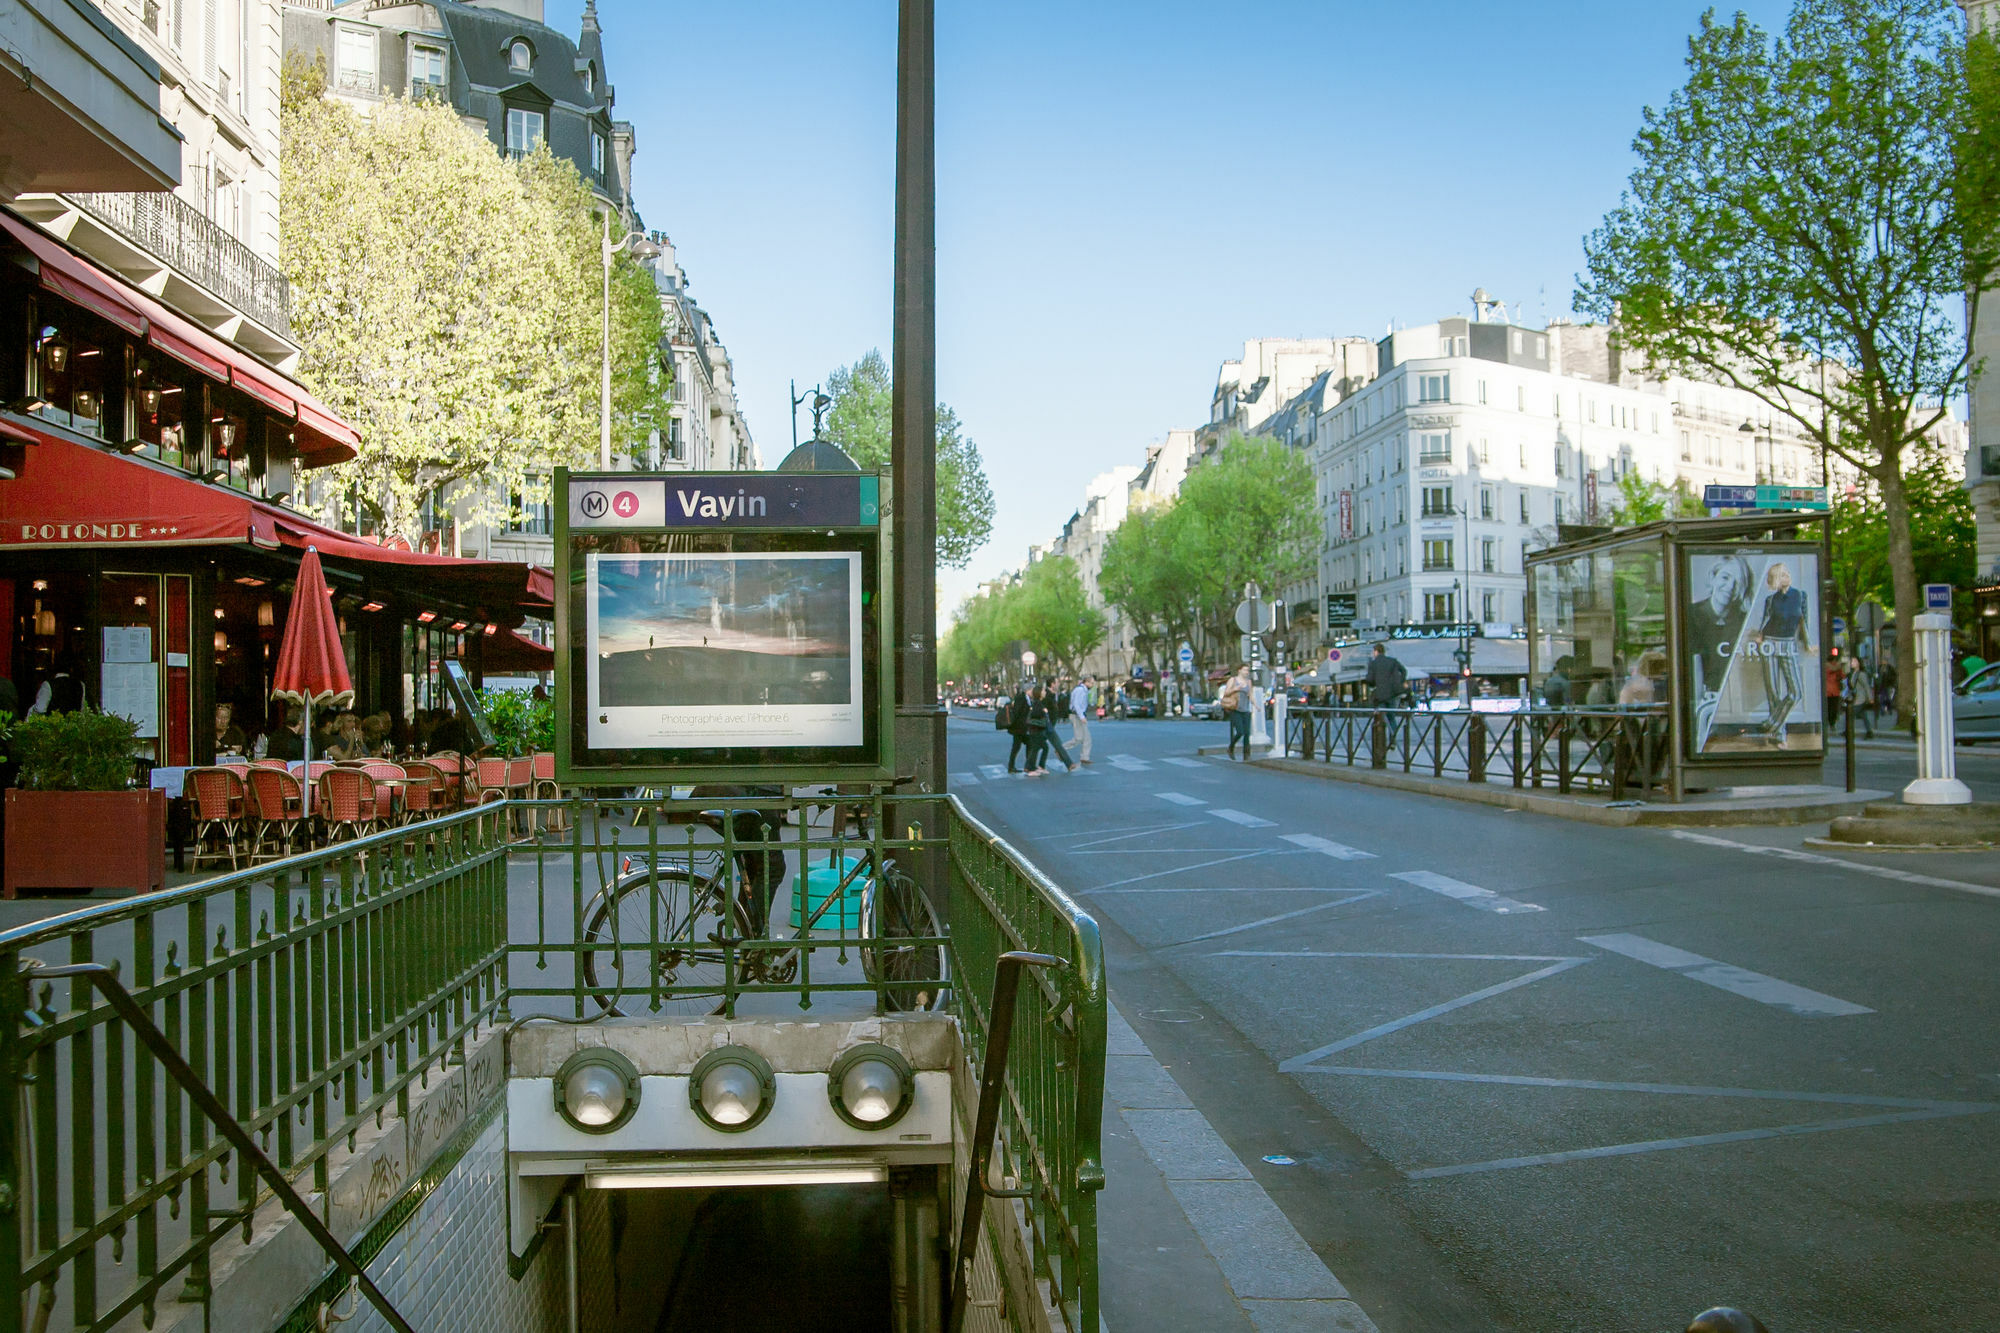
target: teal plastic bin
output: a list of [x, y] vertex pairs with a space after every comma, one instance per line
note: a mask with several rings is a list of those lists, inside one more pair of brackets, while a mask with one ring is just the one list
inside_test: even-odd
[[[870, 880], [866, 874], [853, 872], [865, 862], [860, 854], [846, 853], [837, 858], [831, 855], [810, 863], [805, 873], [803, 911], [797, 894], [793, 894], [790, 924], [795, 929], [802, 927], [811, 919], [815, 929], [855, 931], [859, 929], [862, 898]], [[820, 906], [838, 892], [841, 898], [813, 920]], [[840, 888], [842, 879], [852, 873], [843, 893]]]

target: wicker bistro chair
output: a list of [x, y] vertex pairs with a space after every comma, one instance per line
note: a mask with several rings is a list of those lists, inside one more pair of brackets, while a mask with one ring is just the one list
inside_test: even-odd
[[[398, 786], [384, 786], [378, 785], [376, 789], [379, 821], [383, 823], [397, 822], [403, 814], [402, 788]], [[379, 782], [389, 779], [400, 784], [407, 776], [404, 768], [398, 764], [383, 760], [375, 759], [361, 762], [358, 767]]]
[[312, 838], [304, 808], [302, 782], [282, 766], [254, 765], [248, 776], [250, 810], [256, 821], [251, 853], [253, 863], [262, 855], [267, 841], [276, 840], [278, 857], [290, 855], [301, 848], [293, 845], [302, 835], [308, 844]]
[[403, 789], [403, 809], [406, 820], [413, 822], [449, 810], [449, 790], [446, 775], [441, 768], [427, 761], [410, 761], [401, 765], [409, 783]]
[[465, 805], [481, 805], [502, 800], [508, 795], [510, 761], [503, 757], [490, 757], [480, 759], [465, 769], [463, 775], [462, 800]]
[[319, 815], [326, 826], [329, 845], [344, 836], [353, 839], [372, 831], [379, 822], [378, 800], [373, 777], [361, 769], [336, 767], [320, 775], [317, 784], [317, 806]]
[[[564, 794], [555, 779], [555, 755], [551, 752], [537, 752], [532, 757], [533, 774], [532, 797], [538, 800], [561, 800]], [[566, 812], [560, 808], [546, 808], [537, 812], [541, 826], [551, 833], [562, 833], [567, 831]]]
[[[205, 857], [218, 861], [226, 854], [232, 870], [238, 867], [238, 844], [244, 834], [248, 809], [243, 770], [218, 766], [192, 769], [185, 776], [184, 795], [189, 804], [195, 845], [192, 861], [198, 863]], [[210, 834], [220, 835], [221, 847], [213, 852], [203, 850]]]
[[462, 777], [466, 764], [462, 755], [454, 751], [441, 751], [428, 756], [426, 762], [443, 776], [445, 783], [445, 801], [447, 808], [459, 804], [462, 785]]

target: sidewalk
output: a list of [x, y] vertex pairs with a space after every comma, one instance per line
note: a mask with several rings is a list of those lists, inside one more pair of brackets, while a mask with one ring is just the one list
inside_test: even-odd
[[1103, 1322], [1109, 1333], [1136, 1333], [1158, 1329], [1200, 1329], [1207, 1333], [1378, 1333], [1377, 1327], [1306, 1242], [1113, 1005], [1109, 1012], [1104, 1148], [1106, 1173], [1114, 1185], [1099, 1197], [1099, 1245]]

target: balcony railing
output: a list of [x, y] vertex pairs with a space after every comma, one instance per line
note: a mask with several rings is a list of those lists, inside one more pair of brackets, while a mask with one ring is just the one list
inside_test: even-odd
[[441, 80], [411, 79], [409, 97], [411, 101], [430, 101], [445, 102], [449, 100], [449, 86]]
[[241, 242], [175, 194], [149, 193], [75, 193], [64, 196], [82, 211], [272, 331], [290, 338], [290, 286], [283, 273], [257, 256]]

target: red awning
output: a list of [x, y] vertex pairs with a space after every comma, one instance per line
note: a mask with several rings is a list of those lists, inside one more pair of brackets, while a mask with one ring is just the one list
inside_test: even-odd
[[35, 257], [43, 286], [113, 322], [136, 336], [145, 330], [145, 318], [131, 298], [131, 289], [29, 224], [9, 214], [0, 211], [0, 226]]
[[530, 592], [531, 566], [518, 563], [438, 555], [378, 544], [370, 539], [328, 528], [286, 511], [270, 509], [280, 541], [295, 548], [315, 547], [325, 559], [384, 567], [399, 572], [398, 590], [405, 599], [419, 604], [427, 591], [444, 601], [479, 612], [489, 623], [518, 624], [526, 613], [541, 613], [541, 605]]
[[63, 547], [127, 547], [246, 543], [276, 547], [278, 535], [270, 512], [245, 495], [188, 478], [166, 469], [67, 440], [11, 417], [3, 423], [6, 436], [31, 438], [34, 444], [22, 450], [15, 480], [0, 482], [0, 549]]
[[528, 673], [550, 672], [554, 670], [554, 654], [552, 649], [514, 631], [508, 630], [483, 636], [480, 652], [480, 664], [483, 672], [489, 674]]
[[22, 220], [0, 210], [0, 225], [36, 257], [44, 286], [100, 314], [169, 355], [218, 382], [229, 383], [289, 419], [296, 417], [295, 446], [301, 461], [311, 467], [350, 461], [358, 452], [359, 434], [295, 382], [71, 250]]

